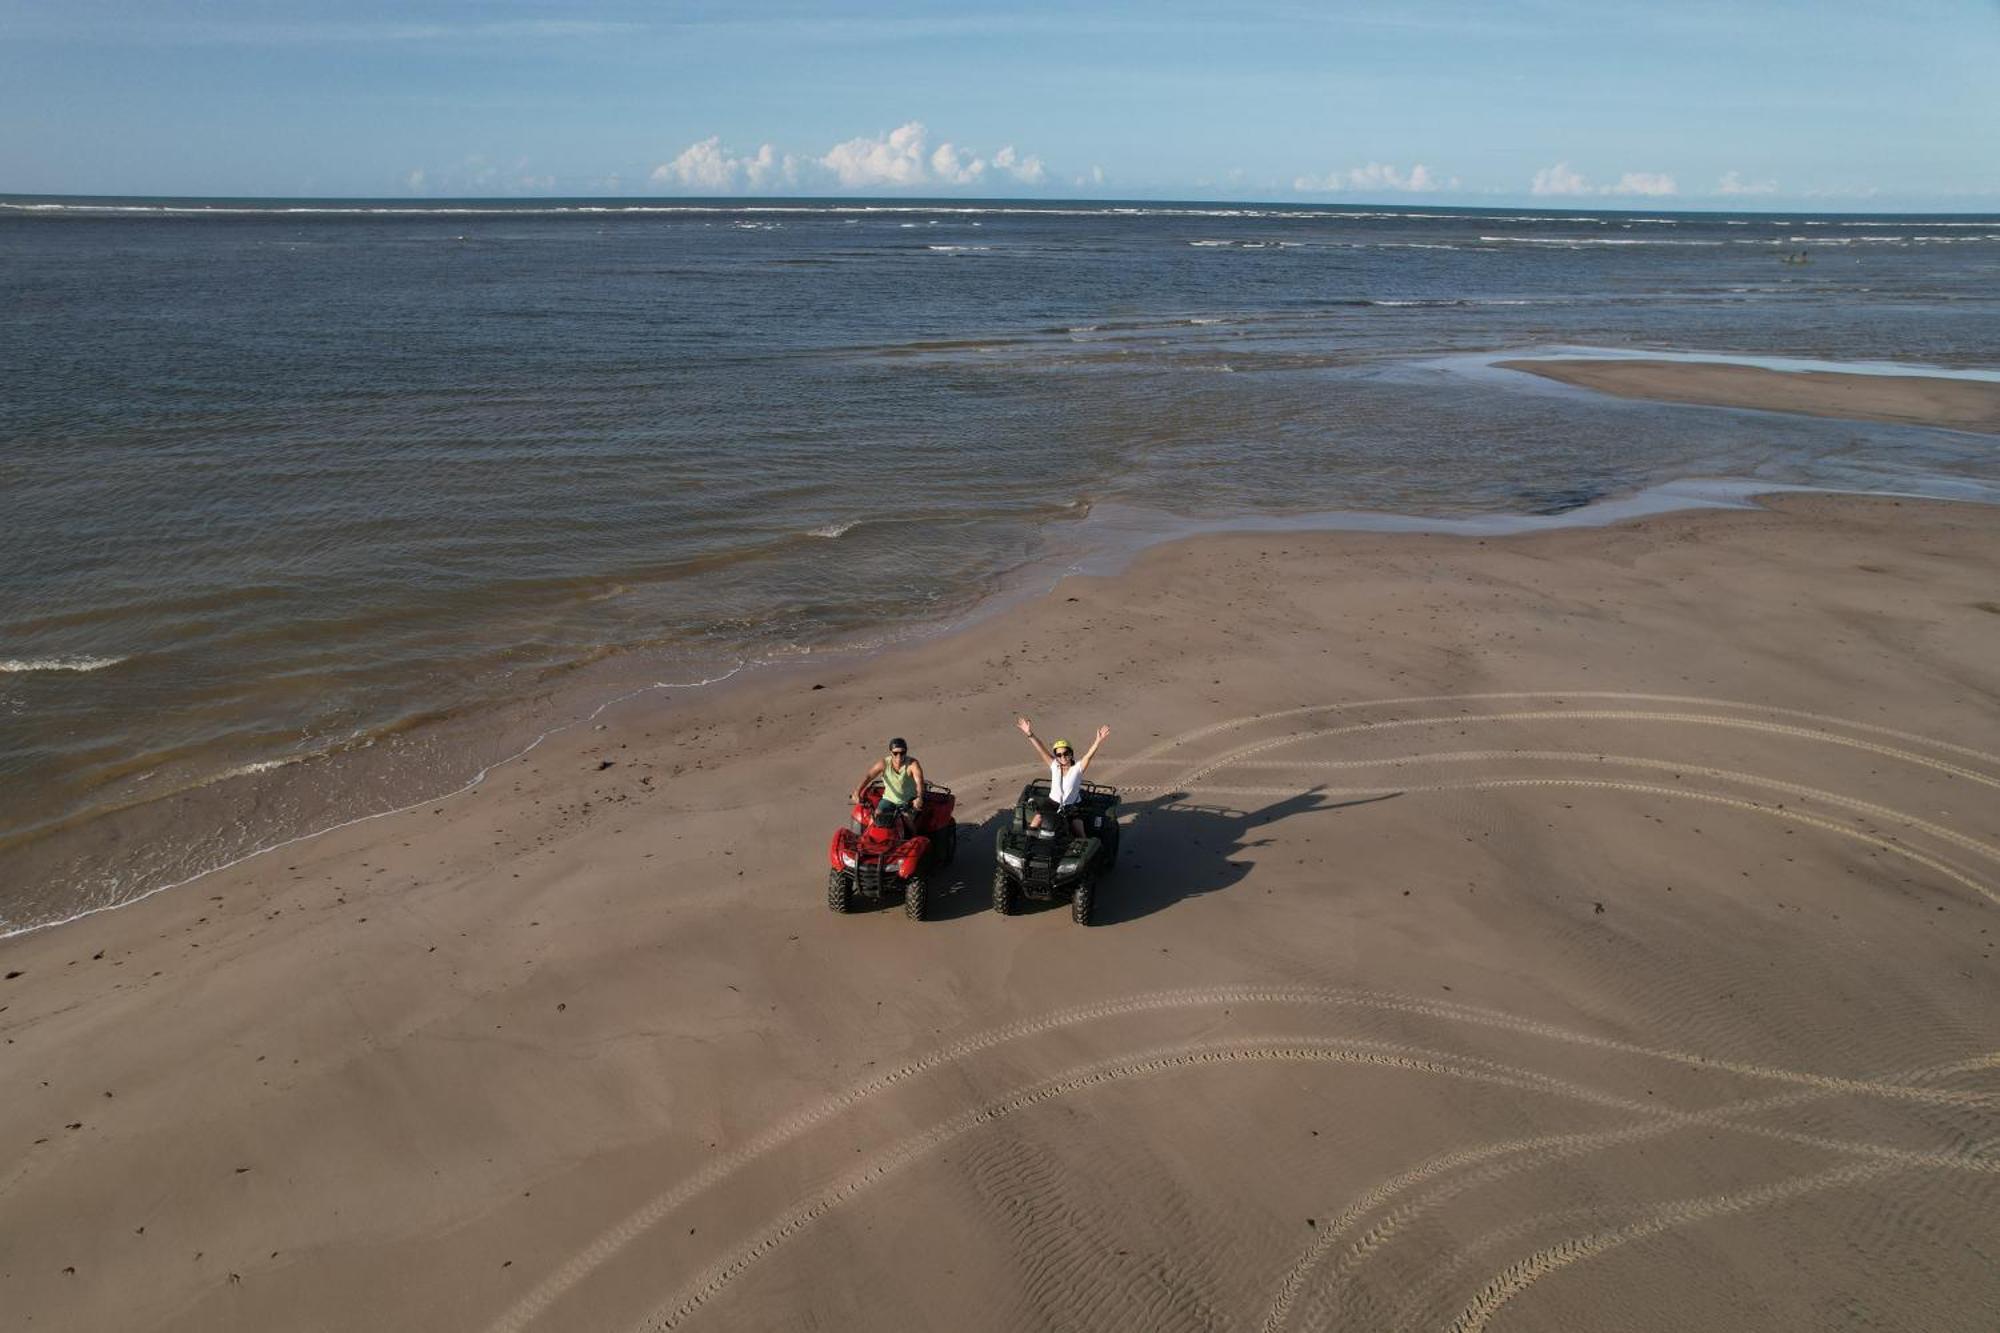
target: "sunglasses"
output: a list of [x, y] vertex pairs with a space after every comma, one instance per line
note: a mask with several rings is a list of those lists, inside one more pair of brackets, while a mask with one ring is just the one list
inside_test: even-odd
[[905, 755], [906, 751], [898, 749], [889, 751], [889, 754], [893, 757], [901, 757]]
[[1052, 752], [1053, 756], [1060, 759], [1073, 758], [1073, 751], [1066, 749], [1056, 750]]

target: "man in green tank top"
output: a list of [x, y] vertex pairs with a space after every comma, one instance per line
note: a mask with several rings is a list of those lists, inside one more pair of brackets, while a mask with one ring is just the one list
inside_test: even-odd
[[859, 802], [870, 784], [879, 779], [884, 787], [879, 807], [904, 814], [910, 818], [913, 827], [920, 822], [925, 786], [921, 764], [910, 755], [904, 738], [896, 737], [889, 742], [888, 755], [871, 766], [854, 789], [853, 801]]

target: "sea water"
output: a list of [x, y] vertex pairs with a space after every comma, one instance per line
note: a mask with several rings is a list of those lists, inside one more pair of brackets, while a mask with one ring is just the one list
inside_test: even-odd
[[1994, 439], [1964, 432], [1622, 401], [1491, 368], [1493, 359], [1551, 351], [1672, 354], [1992, 373], [2000, 350], [2000, 218], [1678, 214], [934, 201], [554, 201], [465, 203], [0, 199], [0, 932], [113, 905], [286, 838], [457, 787], [543, 733], [630, 689], [710, 680], [754, 662], [889, 640], [961, 617], [998, 592], [1143, 534], [1328, 511], [1438, 519], [1549, 515], [1693, 478], [2000, 499]]

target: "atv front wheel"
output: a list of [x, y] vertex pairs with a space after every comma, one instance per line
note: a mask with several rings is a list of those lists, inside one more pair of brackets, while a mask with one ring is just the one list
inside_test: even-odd
[[994, 912], [1003, 915], [1012, 915], [1018, 913], [1020, 906], [1020, 896], [1018, 888], [1003, 868], [996, 867], [993, 883], [992, 904]]
[[827, 905], [833, 912], [844, 914], [851, 911], [852, 876], [844, 871], [836, 869], [829, 872], [827, 888]]
[[1078, 878], [1073, 889], [1072, 906], [1072, 918], [1077, 925], [1088, 926], [1092, 923], [1092, 918], [1095, 881], [1095, 875], [1086, 873]]
[[922, 874], [910, 876], [905, 883], [905, 912], [909, 920], [919, 921], [924, 918], [926, 903], [926, 885]]

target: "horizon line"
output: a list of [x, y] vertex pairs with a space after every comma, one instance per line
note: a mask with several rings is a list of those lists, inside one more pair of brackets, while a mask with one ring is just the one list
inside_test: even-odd
[[365, 203], [416, 210], [429, 206], [470, 205], [532, 206], [536, 204], [585, 203], [639, 207], [781, 207], [787, 205], [886, 205], [908, 208], [1002, 206], [1041, 208], [1068, 206], [1107, 207], [1232, 207], [1316, 211], [1338, 211], [1487, 213], [1499, 208], [1617, 216], [1672, 214], [1724, 214], [1777, 215], [1800, 213], [1861, 217], [2000, 217], [2000, 210], [1884, 209], [1862, 210], [1772, 206], [1608, 208], [1558, 202], [1463, 204], [1345, 200], [1312, 201], [1264, 199], [1098, 196], [813, 195], [448, 195], [426, 196], [343, 194], [307, 195], [248, 194], [226, 195], [37, 193], [0, 191], [0, 205], [24, 201], [62, 203], [120, 202], [195, 205], [237, 204], [266, 205], [318, 202]]

